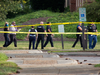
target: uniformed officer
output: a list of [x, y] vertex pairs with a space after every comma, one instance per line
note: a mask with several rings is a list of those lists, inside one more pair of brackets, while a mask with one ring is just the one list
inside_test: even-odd
[[[89, 49], [93, 49], [95, 47], [97, 40], [97, 35], [93, 35], [89, 34]], [[88, 27], [87, 27], [89, 32], [97, 32], [97, 28], [95, 24], [93, 23], [91, 24], [89, 24]], [[93, 45], [92, 43], [93, 40]]]
[[[53, 34], [48, 34], [46, 41], [44, 45], [44, 48], [48, 43], [50, 40], [51, 47], [54, 47], [51, 35], [53, 36]], [[51, 22], [47, 22], [47, 24], [49, 24], [46, 28], [47, 32], [51, 33], [52, 31], [51, 27], [49, 26], [51, 26]]]
[[[82, 43], [82, 39], [81, 34], [76, 34], [77, 37], [75, 42], [74, 43], [72, 47], [76, 47], [75, 46], [79, 39], [80, 39], [81, 48], [82, 47], [83, 47]], [[80, 22], [78, 26], [77, 24], [77, 32], [82, 32], [81, 24]]]
[[[33, 49], [35, 49], [35, 46], [36, 34], [29, 34], [28, 32], [27, 39], [29, 36], [29, 51], [31, 48], [31, 43], [33, 43]], [[29, 32], [37, 32], [36, 28], [35, 30], [33, 25], [32, 27], [31, 25], [31, 30], [30, 28]]]
[[[36, 44], [36, 48], [34, 49], [37, 49], [39, 43], [41, 40], [41, 49], [44, 49], [43, 45], [44, 43], [44, 34], [38, 34], [37, 43]], [[40, 24], [41, 25], [37, 27], [37, 32], [46, 32], [45, 28], [43, 26], [43, 21], [41, 21]], [[47, 34], [46, 35], [47, 37]]]

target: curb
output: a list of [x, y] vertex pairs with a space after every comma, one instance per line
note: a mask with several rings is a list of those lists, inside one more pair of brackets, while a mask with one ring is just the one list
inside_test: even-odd
[[72, 52], [74, 53], [69, 52], [67, 53], [55, 53], [58, 54], [60, 56], [100, 56], [100, 54], [94, 53], [89, 53], [85, 52], [87, 53], [83, 52], [80, 53], [76, 52]]

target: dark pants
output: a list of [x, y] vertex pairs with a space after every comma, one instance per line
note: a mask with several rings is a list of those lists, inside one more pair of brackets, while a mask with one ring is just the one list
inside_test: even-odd
[[48, 44], [49, 40], [52, 48], [53, 46], [54, 48], [53, 43], [51, 35], [52, 34], [48, 34], [46, 41], [44, 45], [44, 47]]
[[14, 46], [17, 47], [17, 43], [16, 34], [10, 34], [10, 41], [8, 45], [9, 46], [14, 40]]
[[77, 34], [76, 35], [77, 37], [75, 42], [74, 43], [72, 47], [76, 47], [75, 46], [79, 39], [80, 39], [81, 48], [82, 47], [83, 47], [82, 43], [82, 39], [81, 35]]
[[3, 46], [3, 47], [7, 47], [8, 43], [9, 45], [9, 40], [8, 33], [4, 33], [5, 43]]
[[36, 37], [34, 37], [30, 36], [29, 39], [29, 51], [31, 48], [31, 43], [33, 43], [33, 48], [34, 50], [35, 42]]
[[34, 49], [37, 49], [39, 43], [41, 40], [41, 49], [44, 49], [43, 45], [44, 43], [44, 35], [38, 35], [37, 43], [36, 44], [36, 48]]

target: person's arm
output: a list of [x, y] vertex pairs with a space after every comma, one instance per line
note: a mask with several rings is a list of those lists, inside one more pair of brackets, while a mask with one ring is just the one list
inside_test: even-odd
[[[51, 33], [50, 29], [47, 30]], [[55, 36], [53, 34], [50, 35]]]
[[[29, 32], [27, 35], [27, 39], [29, 36]], [[29, 31], [30, 33], [30, 30]]]
[[44, 27], [43, 28], [43, 29], [46, 34], [46, 36], [48, 36]]
[[9, 32], [9, 27], [7, 29]]
[[9, 30], [9, 27], [7, 23], [7, 30]]
[[96, 32], [99, 32], [97, 30], [97, 26], [96, 28]]
[[82, 31], [82, 28], [79, 26], [78, 25], [78, 29]]
[[[46, 30], [43, 31], [46, 33]], [[46, 36], [48, 36], [47, 33]]]
[[38, 35], [37, 30], [35, 30], [36, 34], [36, 41], [38, 37]]
[[49, 28], [48, 30], [50, 32], [51, 32]]
[[27, 35], [27, 39], [29, 36], [29, 32]]

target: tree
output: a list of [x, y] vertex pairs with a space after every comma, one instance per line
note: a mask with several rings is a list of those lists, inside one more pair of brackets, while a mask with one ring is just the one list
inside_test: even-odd
[[95, 0], [96, 2], [100, 2], [100, 0]]
[[18, 10], [21, 8], [19, 4], [19, 1], [15, 0], [0, 0], [0, 21], [3, 20], [7, 19], [6, 18], [6, 16], [8, 13], [9, 12], [17, 13], [17, 9]]
[[87, 21], [100, 21], [100, 16], [99, 18], [100, 14], [100, 2], [99, 4], [100, 0], [99, 2], [94, 2], [90, 4], [86, 4], [83, 6], [87, 9], [86, 10]]

